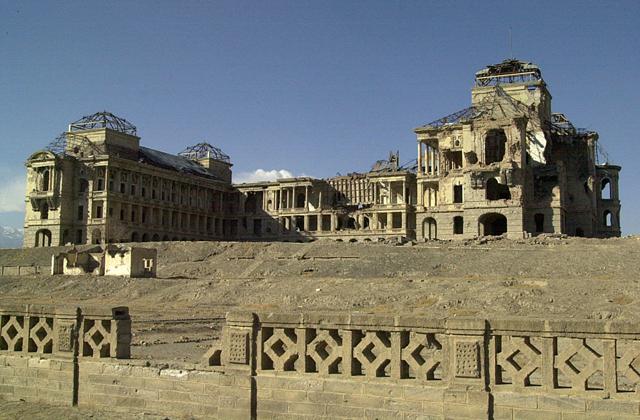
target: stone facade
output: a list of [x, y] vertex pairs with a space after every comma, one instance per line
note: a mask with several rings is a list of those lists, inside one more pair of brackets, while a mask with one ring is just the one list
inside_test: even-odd
[[517, 238], [544, 233], [563, 233], [576, 236], [603, 237], [620, 236], [619, 166], [599, 161], [598, 133], [576, 128], [563, 114], [551, 112], [551, 95], [537, 65], [510, 59], [477, 72], [470, 107], [415, 129], [418, 145], [416, 162], [400, 166], [398, 153], [376, 163], [370, 171], [325, 179], [296, 178], [267, 182], [232, 185], [230, 158], [218, 149], [203, 142], [175, 156], [140, 146], [134, 125], [105, 111], [75, 121], [49, 148], [35, 153], [27, 160], [27, 205], [24, 247], [88, 243], [184, 240], [278, 240], [301, 241], [316, 238], [357, 241], [386, 239], [396, 237], [421, 240], [438, 239], [464, 239], [485, 235], [502, 235]]

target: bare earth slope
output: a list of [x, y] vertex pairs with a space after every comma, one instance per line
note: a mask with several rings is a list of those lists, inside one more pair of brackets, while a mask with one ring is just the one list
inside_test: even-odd
[[[259, 311], [339, 311], [383, 313], [412, 313], [436, 317], [457, 316], [610, 319], [640, 319], [640, 237], [604, 240], [548, 237], [519, 241], [439, 242], [401, 246], [373, 243], [338, 243], [334, 242], [290, 243], [177, 242], [139, 244], [159, 249], [158, 279], [129, 279], [113, 277], [67, 276], [0, 277], [0, 301], [88, 305], [128, 305], [134, 320], [134, 355], [172, 360], [196, 360], [219, 335], [220, 317], [231, 308]], [[0, 265], [46, 264], [53, 250], [35, 249], [31, 250], [0, 250]]]

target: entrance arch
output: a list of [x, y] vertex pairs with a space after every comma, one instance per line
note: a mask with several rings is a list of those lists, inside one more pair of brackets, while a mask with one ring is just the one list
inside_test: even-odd
[[423, 220], [423, 237], [426, 239], [432, 240], [437, 239], [437, 223], [435, 219], [431, 217], [430, 217]]
[[507, 232], [507, 219], [504, 215], [497, 213], [490, 213], [482, 215], [479, 219], [479, 229], [484, 236], [498, 236], [503, 234]]

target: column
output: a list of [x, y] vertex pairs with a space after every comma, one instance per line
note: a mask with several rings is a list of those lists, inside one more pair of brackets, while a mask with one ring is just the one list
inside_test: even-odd
[[417, 170], [418, 175], [422, 175], [422, 142], [418, 142], [418, 156], [417, 156], [418, 172]]
[[[309, 187], [307, 186], [305, 186], [305, 206], [304, 206], [306, 211], [310, 210], [309, 209]], [[305, 228], [307, 227], [305, 224]]]
[[389, 231], [393, 229], [393, 213], [391, 212], [387, 212], [387, 231]]
[[309, 215], [305, 215], [304, 218], [304, 225], [302, 230], [307, 231], [309, 231]]
[[331, 232], [335, 232], [336, 231], [337, 223], [337, 218], [335, 213], [332, 213], [331, 216]]

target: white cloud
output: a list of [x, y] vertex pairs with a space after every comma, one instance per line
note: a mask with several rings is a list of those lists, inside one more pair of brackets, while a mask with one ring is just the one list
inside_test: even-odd
[[234, 183], [248, 183], [255, 182], [274, 181], [278, 179], [285, 178], [291, 178], [295, 176], [289, 171], [284, 169], [276, 170], [268, 170], [258, 169], [252, 172], [241, 172], [235, 175], [234, 176]]
[[25, 175], [12, 175], [5, 178], [4, 182], [0, 182], [0, 212], [22, 212], [25, 208]]

